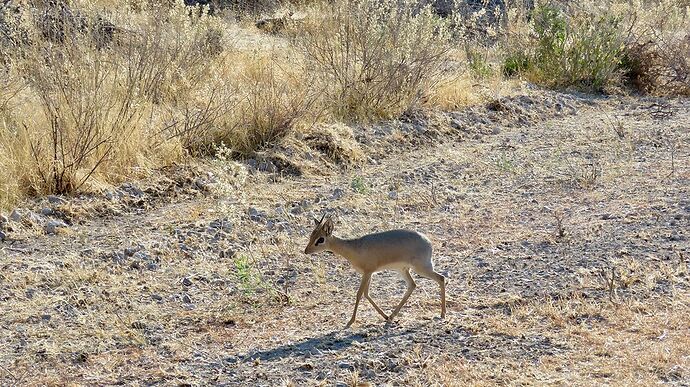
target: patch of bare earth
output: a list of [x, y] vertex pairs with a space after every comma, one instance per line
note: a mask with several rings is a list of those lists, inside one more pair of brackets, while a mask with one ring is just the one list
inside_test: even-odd
[[[298, 176], [253, 172], [233, 163], [214, 162], [214, 193], [76, 222], [53, 237], [18, 232], [0, 248], [0, 378], [2, 385], [49, 384], [330, 385], [493, 385], [497, 384], [614, 385], [687, 384], [690, 379], [690, 241], [690, 105], [687, 100], [600, 99], [536, 91], [460, 112], [420, 117], [352, 130], [364, 162], [336, 173], [334, 168]], [[336, 235], [352, 237], [376, 230], [405, 227], [425, 232], [434, 243], [437, 269], [449, 277], [447, 319], [439, 320], [438, 286], [423, 278], [394, 325], [387, 326], [368, 304], [362, 304], [354, 327], [345, 331], [359, 279], [344, 259], [328, 254], [307, 257], [302, 252], [314, 217], [328, 211], [336, 216]], [[385, 310], [397, 305], [405, 285], [393, 272], [375, 274], [371, 295]], [[315, 139], [314, 159], [331, 157], [317, 152], [336, 149]]]

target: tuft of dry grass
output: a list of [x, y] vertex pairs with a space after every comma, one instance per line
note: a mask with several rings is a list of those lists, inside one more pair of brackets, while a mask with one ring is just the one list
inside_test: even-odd
[[418, 9], [412, 1], [397, 2], [393, 1], [372, 2], [368, 1], [337, 1], [318, 5], [292, 32], [296, 46], [304, 55], [326, 95], [325, 102], [336, 116], [351, 119], [372, 119], [396, 117], [426, 97], [438, 82], [442, 67], [446, 61], [449, 48], [447, 23], [433, 13], [430, 6]]

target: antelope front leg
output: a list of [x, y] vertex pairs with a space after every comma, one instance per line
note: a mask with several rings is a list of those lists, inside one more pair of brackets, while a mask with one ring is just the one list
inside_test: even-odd
[[352, 317], [345, 327], [346, 329], [350, 327], [354, 322], [356, 318], [357, 311], [359, 303], [364, 292], [368, 284], [371, 277], [371, 273], [365, 273], [362, 277], [361, 283], [356, 296], [356, 300]]

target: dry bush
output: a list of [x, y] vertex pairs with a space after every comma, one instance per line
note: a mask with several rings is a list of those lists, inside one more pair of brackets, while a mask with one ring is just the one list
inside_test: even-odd
[[[0, 113], [2, 119], [1, 148], [13, 150], [4, 154], [0, 163], [11, 171], [7, 181], [0, 181], [2, 196], [17, 198], [23, 194], [52, 192], [65, 193], [80, 189], [91, 180], [113, 181], [130, 174], [136, 169], [159, 165], [180, 157], [180, 144], [193, 148], [204, 130], [211, 130], [219, 111], [227, 108], [234, 98], [214, 77], [214, 68], [221, 59], [216, 22], [203, 14], [190, 14], [182, 4], [171, 8], [167, 14], [141, 13], [126, 8], [107, 16], [118, 25], [118, 32], [110, 42], [94, 41], [92, 34], [79, 23], [55, 22], [55, 18], [78, 14], [86, 20], [99, 20], [100, 11], [85, 3], [72, 6], [69, 13], [49, 9], [27, 8], [22, 10], [20, 29], [28, 34], [28, 43], [9, 50], [7, 69], [0, 77], [4, 83], [19, 85], [20, 92], [9, 94]], [[54, 17], [48, 27], [52, 32], [46, 30], [45, 14]]]
[[625, 62], [629, 78], [638, 89], [645, 92], [661, 95], [690, 95], [690, 16], [687, 4], [683, 8], [683, 3], [676, 0], [667, 0], [659, 3], [650, 4], [638, 3], [632, 16], [635, 23], [627, 43]]
[[430, 6], [420, 10], [412, 1], [370, 1], [357, 0], [325, 3], [315, 8], [308, 18], [293, 30], [295, 44], [305, 56], [316, 81], [324, 89], [326, 103], [336, 116], [352, 119], [372, 119], [397, 116], [425, 97], [437, 82], [448, 51], [448, 32], [446, 22], [434, 15]]
[[285, 136], [301, 121], [318, 117], [316, 106], [320, 94], [312, 87], [299, 63], [285, 57], [277, 58], [259, 55], [237, 56], [237, 62], [242, 64], [240, 71], [235, 75], [239, 90], [238, 101], [233, 112], [229, 112], [225, 125], [218, 134], [218, 139], [240, 155], [248, 155], [257, 150], [274, 144]]

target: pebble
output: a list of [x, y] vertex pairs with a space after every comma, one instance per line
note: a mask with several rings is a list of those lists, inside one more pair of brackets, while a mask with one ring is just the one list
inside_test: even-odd
[[54, 214], [54, 210], [52, 208], [48, 207], [45, 207], [41, 209], [41, 214], [45, 216], [50, 216]]
[[22, 218], [22, 211], [19, 209], [14, 209], [9, 216], [9, 219], [15, 222], [19, 222]]
[[247, 160], [246, 161], [247, 166], [248, 165], [251, 170], [256, 170], [258, 166], [258, 162], [254, 159], [249, 159]]
[[9, 222], [9, 221], [8, 217], [3, 214], [0, 214], [0, 228], [5, 224]]
[[52, 235], [57, 234], [58, 230], [62, 228], [67, 228], [67, 226], [63, 221], [59, 220], [51, 220], [45, 225], [44, 229], [46, 234]]
[[230, 258], [234, 257], [235, 253], [235, 251], [231, 248], [228, 249], [224, 251], [222, 249], [219, 253], [219, 257], [222, 258]]
[[192, 281], [188, 278], [186, 276], [185, 278], [183, 278], [182, 283], [184, 286], [188, 286], [187, 287], [192, 285]]
[[342, 198], [344, 195], [344, 190], [340, 188], [335, 188], [331, 195], [331, 199], [336, 200]]
[[66, 204], [67, 202], [68, 201], [63, 198], [55, 195], [48, 195], [47, 198], [48, 202], [55, 205]]
[[394, 200], [398, 198], [398, 194], [397, 191], [390, 191], [388, 194], [388, 198]]
[[0, 242], [2, 242], [6, 240], [7, 238], [6, 234], [2, 231], [0, 229]]
[[130, 257], [132, 256], [143, 249], [143, 246], [139, 245], [138, 246], [130, 247], [124, 249], [124, 252], [125, 256]]

